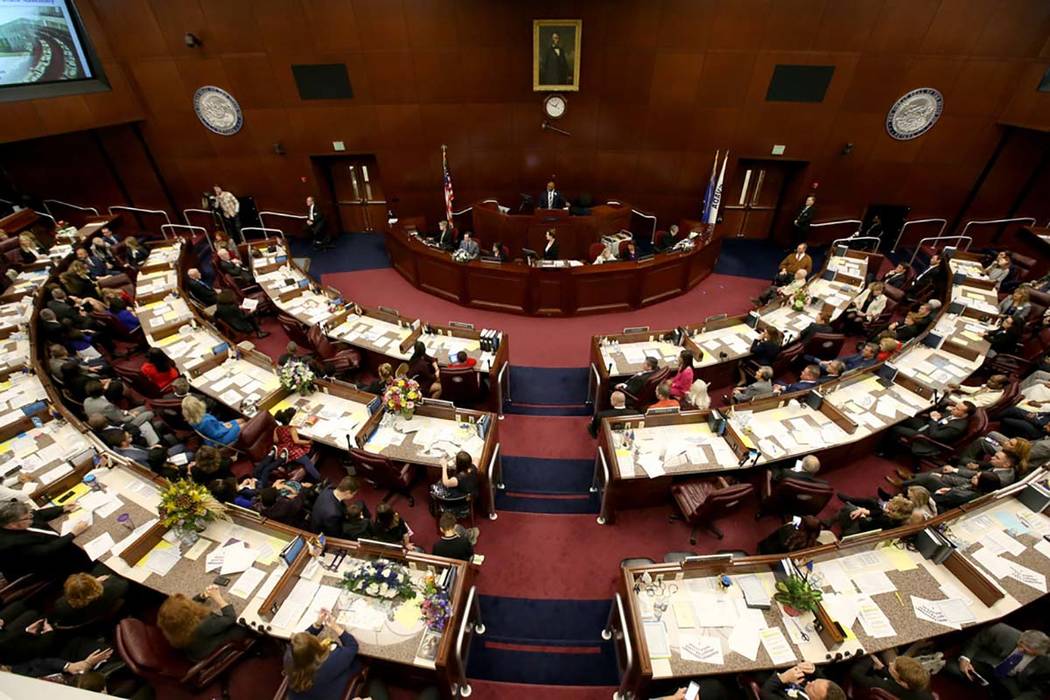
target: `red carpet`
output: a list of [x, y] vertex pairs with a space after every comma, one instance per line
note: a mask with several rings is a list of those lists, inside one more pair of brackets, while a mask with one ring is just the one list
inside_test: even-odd
[[507, 414], [504, 420], [499, 423], [499, 434], [503, 453], [507, 455], [525, 456], [555, 459], [593, 459], [595, 455], [595, 445], [586, 430], [590, 419], [585, 417], [535, 416]]
[[586, 367], [589, 362], [589, 341], [593, 334], [619, 332], [625, 327], [647, 325], [655, 329], [673, 328], [680, 324], [697, 322], [710, 315], [718, 313], [741, 313], [751, 306], [748, 301], [768, 285], [766, 281], [714, 274], [685, 295], [637, 311], [567, 318], [538, 318], [493, 312], [463, 307], [414, 288], [393, 269], [376, 269], [367, 271], [325, 274], [322, 281], [345, 293], [347, 297], [365, 305], [393, 307], [405, 314], [436, 323], [444, 323], [450, 320], [470, 322], [479, 327], [500, 329], [510, 335], [512, 364], [536, 367]]

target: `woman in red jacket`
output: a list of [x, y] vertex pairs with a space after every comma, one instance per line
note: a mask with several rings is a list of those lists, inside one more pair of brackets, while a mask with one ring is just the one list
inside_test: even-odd
[[179, 375], [179, 371], [173, 364], [163, 351], [157, 348], [150, 348], [147, 353], [147, 359], [140, 368], [143, 375], [160, 391], [165, 391]]

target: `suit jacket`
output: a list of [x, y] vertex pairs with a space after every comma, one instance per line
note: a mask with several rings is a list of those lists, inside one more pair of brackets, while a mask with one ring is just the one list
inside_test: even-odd
[[780, 262], [779, 269], [784, 269], [786, 273], [792, 276], [800, 269], [805, 269], [809, 274], [812, 270], [812, 257], [805, 253], [799, 261], [796, 253], [793, 252], [788, 255]]
[[452, 227], [447, 227], [443, 233], [439, 230], [437, 236], [437, 241], [440, 247], [447, 250], [452, 250], [455, 248], [456, 230]]
[[[884, 311], [888, 301], [888, 297], [884, 294], [877, 297], [872, 297], [870, 289], [867, 288], [856, 296], [851, 303], [857, 310], [862, 312], [865, 317], [869, 319], [873, 319], [877, 317]], [[867, 307], [863, 306], [867, 303]]]
[[602, 419], [608, 417], [612, 417], [636, 413], [637, 412], [627, 407], [621, 408], [611, 408], [600, 411], [595, 415], [590, 424], [588, 429], [592, 437], [596, 437], [600, 428]]
[[245, 314], [239, 307], [233, 304], [219, 304], [216, 309], [215, 314], [215, 318], [221, 320], [235, 330], [242, 333], [249, 333], [254, 331], [254, 327]]
[[221, 646], [231, 641], [244, 637], [249, 634], [248, 630], [238, 625], [235, 610], [232, 605], [227, 605], [217, 614], [211, 614], [200, 622], [195, 630], [190, 644], [183, 650], [187, 657], [195, 661], [199, 661], [204, 659]]
[[[1004, 623], [1000, 623], [981, 629], [964, 647], [961, 654], [976, 664], [985, 664], [992, 667], [996, 666], [1015, 650], [1021, 631]], [[1050, 657], [1043, 656], [1035, 658], [1020, 672], [1003, 680], [1003, 684], [1015, 699], [1025, 697], [1034, 700], [1043, 696], [1050, 686]]]
[[740, 393], [736, 395], [737, 402], [749, 401], [753, 399], [771, 394], [773, 390], [772, 383], [768, 380], [756, 380], [744, 388]]
[[826, 324], [822, 324], [814, 322], [809, 325], [800, 333], [799, 340], [804, 343], [808, 342], [816, 333], [828, 334], [833, 333], [834, 331], [833, 326]]
[[214, 305], [217, 300], [217, 294], [213, 288], [202, 280], [197, 280], [187, 279], [186, 284], [186, 290], [199, 302], [207, 306]]
[[56, 602], [52, 614], [52, 618], [55, 623], [64, 626], [82, 625], [99, 620], [112, 611], [117, 601], [124, 598], [129, 588], [129, 581], [111, 573], [103, 583], [103, 590], [100, 597], [86, 606], [79, 608], [71, 607], [64, 596]]
[[548, 245], [545, 244], [544, 250], [542, 256], [544, 260], [555, 260], [559, 259], [559, 245], [556, 240]]
[[[344, 537], [344, 524], [346, 524], [346, 505], [337, 499], [332, 488], [328, 488], [321, 492], [316, 499], [311, 512], [310, 527], [312, 531], [335, 537]], [[370, 516], [365, 507], [363, 511], [367, 520]]]
[[250, 272], [244, 267], [233, 262], [220, 260], [219, 265], [222, 270], [236, 281], [243, 283], [249, 283], [252, 281]]
[[636, 397], [645, 384], [650, 378], [653, 375], [654, 371], [647, 371], [649, 370], [637, 373], [627, 380], [625, 384], [625, 388], [628, 393]]
[[[289, 700], [326, 700], [343, 697], [350, 678], [361, 670], [361, 663], [356, 658], [359, 644], [350, 633], [344, 631], [339, 638], [340, 645], [334, 649], [315, 672], [311, 688], [302, 692], [290, 690], [287, 696]], [[322, 628], [315, 626], [307, 628], [308, 633], [316, 635], [321, 634]], [[290, 664], [290, 648], [285, 652], [285, 666]]]
[[308, 208], [307, 217], [307, 226], [313, 236], [319, 234], [324, 228], [326, 220], [322, 211], [314, 204]]
[[480, 254], [480, 249], [478, 243], [474, 240], [469, 240], [465, 239], [460, 243], [459, 249], [467, 253], [472, 258], [477, 258]]
[[950, 444], [958, 440], [964, 436], [969, 424], [969, 418], [953, 418], [944, 422], [938, 421], [929, 421], [925, 430], [920, 432], [931, 439], [944, 443]]
[[788, 393], [810, 389], [816, 386], [819, 382], [806, 380], [800, 380], [784, 387], [782, 394], [783, 393]]
[[[37, 573], [44, 577], [54, 577], [83, 566], [88, 562], [87, 557], [73, 543], [74, 537], [72, 533], [62, 536], [46, 534], [29, 530], [13, 530], [0, 528], [0, 571], [9, 581], [30, 573]], [[37, 509], [33, 514], [32, 528], [47, 530], [49, 521], [59, 517], [63, 512], [61, 506]]]
[[891, 269], [882, 279], [883, 283], [894, 287], [898, 289], [902, 289], [907, 279], [907, 271], [894, 274]]
[[915, 319], [912, 323], [898, 326], [895, 331], [895, 338], [903, 343], [914, 338], [923, 333], [933, 320], [933, 314], [931, 313], [924, 317]]
[[809, 226], [814, 214], [814, 207], [803, 205], [793, 222], [794, 225], [799, 232], [808, 232]]
[[[759, 694], [760, 700], [806, 700], [807, 696], [804, 691], [805, 682], [801, 687], [793, 685], [789, 686], [784, 686], [781, 682], [776, 672], [772, 672], [762, 685]], [[818, 666], [812, 679], [823, 677]], [[789, 694], [790, 689], [795, 689], [802, 692], [795, 694]]]
[[562, 209], [566, 206], [566, 201], [560, 192], [556, 190], [553, 191], [553, 204], [550, 203], [549, 194], [545, 189], [537, 199], [536, 209]]
[[856, 662], [853, 666], [850, 673], [853, 684], [864, 688], [880, 688], [890, 693], [900, 700], [931, 700], [933, 696], [930, 690], [914, 690], [906, 688], [895, 681], [886, 670], [875, 670], [871, 657], [864, 657]]

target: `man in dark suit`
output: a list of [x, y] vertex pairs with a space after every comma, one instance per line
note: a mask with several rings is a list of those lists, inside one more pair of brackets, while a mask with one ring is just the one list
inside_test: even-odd
[[904, 323], [893, 322], [888, 326], [888, 330], [893, 331], [895, 338], [903, 343], [913, 339], [922, 334], [930, 325], [934, 318], [930, 304], [924, 303], [914, 312], [907, 314]]
[[546, 186], [546, 190], [537, 198], [537, 209], [562, 209], [567, 208], [567, 202], [560, 192], [556, 190], [554, 181], [549, 181]]
[[200, 271], [195, 268], [190, 268], [187, 272], [186, 289], [189, 294], [200, 303], [206, 306], [210, 306], [216, 304], [217, 300], [217, 294], [215, 290], [202, 279]]
[[539, 69], [539, 81], [541, 85], [567, 85], [571, 83], [570, 71], [564, 48], [560, 45], [560, 37], [558, 33], [552, 33], [550, 45], [545, 48], [540, 58]]
[[881, 280], [885, 284], [893, 287], [899, 290], [903, 290], [908, 278], [908, 269], [905, 263], [901, 262], [885, 274]]
[[[918, 416], [904, 421], [890, 430], [889, 437], [891, 445], [898, 443], [904, 438], [924, 435], [938, 443], [951, 444], [961, 439], [966, 433], [970, 418], [976, 410], [975, 404], [968, 401], [954, 403], [946, 414], [935, 411], [931, 411], [926, 418]], [[916, 441], [910, 445], [910, 451], [917, 459], [932, 456], [940, 452], [937, 448], [923, 441]]]
[[[310, 527], [312, 531], [335, 537], [343, 537], [344, 527], [346, 520], [347, 506], [355, 501], [359, 488], [356, 479], [348, 476], [343, 478], [336, 487], [326, 489], [318, 495], [311, 512]], [[359, 500], [357, 502], [361, 507], [366, 518], [371, 518], [367, 508], [363, 501]]]
[[793, 221], [794, 244], [802, 243], [808, 241], [808, 234], [811, 222], [813, 218], [816, 198], [813, 194], [806, 197], [805, 202]]
[[788, 393], [810, 389], [819, 383], [821, 376], [821, 370], [819, 365], [812, 364], [805, 366], [799, 376], [799, 380], [793, 383], [786, 385], [775, 385], [773, 390], [775, 394]]
[[770, 471], [770, 488], [768, 494], [764, 494], [764, 498], [755, 516], [756, 520], [770, 513], [779, 513], [783, 510], [780, 496], [775, 487], [785, 479], [789, 478], [817, 485], [828, 485], [827, 481], [816, 476], [822, 467], [819, 459], [814, 455], [808, 455], [796, 462], [796, 466], [790, 467], [775, 468]]
[[803, 343], [807, 342], [817, 333], [829, 334], [835, 332], [831, 324], [830, 313], [826, 311], [821, 311], [814, 322], [802, 330], [799, 336], [799, 341]]
[[832, 681], [823, 678], [820, 670], [810, 662], [802, 662], [780, 673], [773, 672], [760, 687], [760, 700], [846, 700], [846, 695], [842, 688]]
[[334, 247], [328, 234], [326, 228], [326, 218], [324, 214], [318, 207], [313, 197], [309, 195], [306, 199], [307, 211], [307, 217], [306, 226], [313, 242], [314, 248], [330, 248]]
[[0, 572], [10, 582], [26, 574], [34, 573], [43, 577], [60, 576], [89, 568], [90, 560], [73, 542], [74, 538], [89, 528], [85, 521], [78, 522], [69, 534], [61, 536], [47, 526], [48, 522], [74, 509], [74, 504], [44, 508], [32, 512], [24, 502], [13, 500], [0, 503]]
[[637, 396], [651, 376], [659, 369], [659, 362], [657, 358], [653, 357], [646, 357], [644, 363], [644, 369], [631, 377], [624, 383], [617, 385], [617, 388], [622, 390], [633, 396]]
[[965, 645], [956, 663], [948, 663], [946, 669], [950, 675], [977, 683], [975, 673], [987, 680], [995, 697], [1008, 698], [1015, 700], [1035, 700], [1046, 697], [1050, 690], [1050, 640], [1045, 633], [1035, 630], [1022, 631], [1003, 623], [983, 628]]
[[910, 656], [898, 656], [887, 666], [875, 655], [870, 655], [856, 662], [851, 669], [851, 678], [855, 688], [879, 688], [888, 692], [900, 700], [931, 700], [933, 696], [929, 689], [930, 683], [930, 674], [920, 663]]
[[592, 437], [597, 437], [601, 424], [603, 418], [625, 415], [636, 413], [626, 406], [626, 395], [621, 391], [613, 391], [610, 396], [610, 402], [611, 408], [600, 411], [596, 413], [588, 427], [588, 429]]

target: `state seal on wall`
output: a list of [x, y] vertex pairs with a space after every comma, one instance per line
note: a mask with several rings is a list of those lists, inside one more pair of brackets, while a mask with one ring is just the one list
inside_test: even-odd
[[886, 120], [886, 130], [891, 137], [898, 140], [908, 140], [916, 138], [929, 130], [940, 117], [943, 107], [943, 96], [938, 90], [931, 88], [918, 88], [907, 93], [896, 101], [889, 111]]
[[243, 125], [243, 116], [240, 106], [234, 97], [224, 90], [215, 86], [203, 86], [195, 92], [193, 100], [196, 115], [203, 125], [211, 131], [220, 135], [229, 136], [237, 133]]

